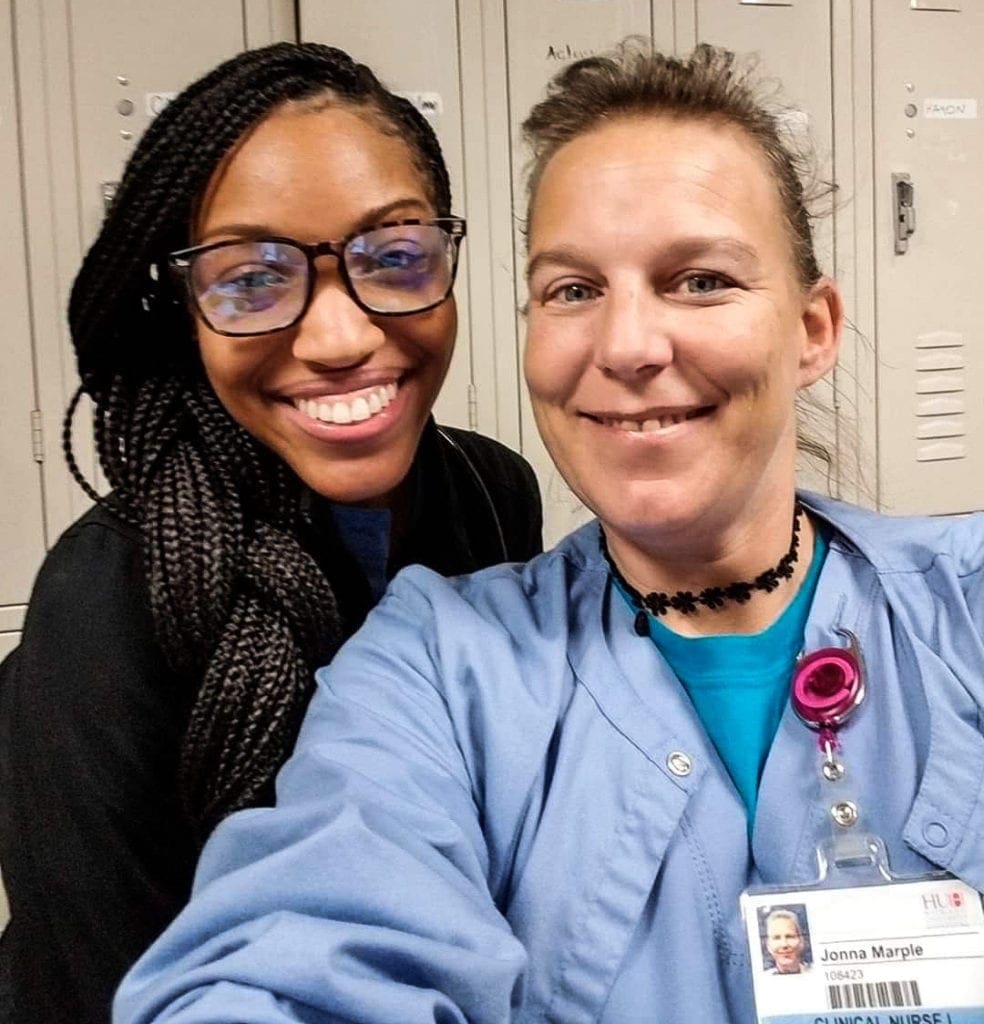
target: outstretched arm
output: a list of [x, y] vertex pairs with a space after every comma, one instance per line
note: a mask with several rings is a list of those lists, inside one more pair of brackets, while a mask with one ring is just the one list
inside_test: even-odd
[[[505, 1024], [517, 1000], [526, 955], [489, 895], [488, 861], [472, 769], [463, 753], [474, 737], [463, 742], [441, 686], [453, 685], [457, 667], [444, 662], [440, 637], [457, 628], [452, 616], [436, 614], [424, 591], [402, 579], [328, 669], [322, 671], [295, 753], [278, 780], [278, 806], [238, 813], [219, 828], [203, 854], [192, 902], [124, 982], [115, 1004], [117, 1024], [235, 1022], [242, 1024], [338, 1021]], [[448, 586], [418, 569], [412, 578]]]

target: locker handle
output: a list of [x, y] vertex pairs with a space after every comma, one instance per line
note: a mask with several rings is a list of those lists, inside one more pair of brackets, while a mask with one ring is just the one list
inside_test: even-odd
[[914, 187], [909, 173], [892, 173], [894, 228], [894, 253], [901, 256], [908, 251], [908, 240], [915, 233], [916, 227], [915, 194]]

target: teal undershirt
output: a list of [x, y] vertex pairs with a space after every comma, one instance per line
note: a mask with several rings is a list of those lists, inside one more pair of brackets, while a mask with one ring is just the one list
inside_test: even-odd
[[[793, 667], [803, 647], [805, 626], [828, 545], [820, 530], [816, 530], [812, 562], [795, 598], [774, 623], [760, 633], [749, 635], [730, 634], [696, 637], [680, 636], [649, 614], [648, 619], [651, 638], [687, 692], [706, 731], [728, 771], [746, 807], [750, 826], [755, 817], [758, 787], [764, 765], [788, 697]], [[631, 601], [620, 585], [615, 586], [631, 606]]]

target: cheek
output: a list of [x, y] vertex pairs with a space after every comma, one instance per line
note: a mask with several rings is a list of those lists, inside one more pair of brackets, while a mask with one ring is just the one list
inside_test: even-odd
[[230, 379], [235, 377], [228, 347], [221, 344], [224, 339], [199, 326], [197, 330], [199, 354], [205, 374], [213, 389], [220, 398], [227, 389]]
[[797, 353], [788, 325], [784, 325], [777, 315], [756, 319], [739, 335], [732, 333], [713, 346], [713, 355], [708, 354], [705, 363], [707, 375], [734, 398], [754, 402], [762, 401], [770, 398], [778, 405], [792, 405], [796, 389]]
[[583, 372], [581, 354], [584, 346], [570, 327], [559, 327], [542, 318], [531, 317], [528, 324], [524, 357], [524, 375], [531, 397], [542, 402], [559, 402], [570, 394]]
[[245, 427], [238, 410], [247, 406], [251, 398], [258, 396], [259, 388], [254, 382], [262, 362], [262, 352], [253, 352], [241, 345], [237, 345], [237, 340], [224, 337], [199, 328], [198, 333], [200, 359], [206, 376], [214, 392], [227, 411]]
[[387, 333], [400, 335], [409, 344], [420, 351], [427, 353], [434, 363], [445, 368], [450, 362], [454, 349], [457, 326], [457, 316], [456, 305], [452, 299], [441, 306], [418, 317], [410, 317], [402, 324], [392, 321], [381, 325]]

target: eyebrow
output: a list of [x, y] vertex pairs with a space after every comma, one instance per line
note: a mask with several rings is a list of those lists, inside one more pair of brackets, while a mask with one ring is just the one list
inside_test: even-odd
[[[430, 208], [427, 202], [419, 198], [410, 197], [398, 199], [366, 211], [357, 221], [353, 231], [357, 232], [370, 229], [399, 210], [429, 212]], [[230, 235], [247, 239], [283, 234], [266, 224], [236, 222], [218, 225], [202, 235], [199, 240], [200, 245], [216, 237], [224, 235]]]
[[562, 246], [557, 248], [543, 251], [536, 254], [529, 262], [526, 269], [526, 276], [527, 282], [541, 266], [555, 264], [579, 270], [586, 271], [593, 269], [595, 264], [584, 251], [574, 247]]
[[[675, 240], [656, 254], [659, 262], [685, 262], [716, 255], [726, 257], [746, 266], [749, 271], [759, 270], [760, 258], [756, 249], [742, 240], [729, 236], [693, 236]], [[586, 251], [575, 246], [560, 246], [536, 254], [529, 262], [526, 273], [527, 281], [544, 265], [557, 265], [584, 271], [594, 268], [596, 264]]]

